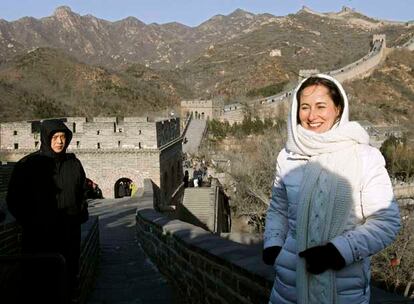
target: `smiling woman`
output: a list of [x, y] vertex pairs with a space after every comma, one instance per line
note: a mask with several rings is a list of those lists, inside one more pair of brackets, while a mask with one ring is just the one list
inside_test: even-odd
[[338, 122], [343, 110], [343, 100], [337, 87], [331, 82], [325, 79], [311, 77], [303, 83], [297, 94], [297, 99], [299, 103], [298, 120], [304, 128], [318, 133], [322, 133], [327, 131], [332, 128], [333, 125]]
[[263, 256], [264, 263], [274, 265], [276, 275], [269, 303], [370, 303], [370, 256], [380, 251], [394, 240], [400, 225], [399, 211], [393, 195], [392, 186], [385, 165], [384, 159], [379, 151], [369, 145], [369, 136], [359, 124], [348, 120], [348, 100], [342, 85], [335, 79], [325, 74], [319, 74], [306, 79], [295, 90], [288, 119], [288, 138], [285, 148], [279, 153], [270, 204], [267, 212]]

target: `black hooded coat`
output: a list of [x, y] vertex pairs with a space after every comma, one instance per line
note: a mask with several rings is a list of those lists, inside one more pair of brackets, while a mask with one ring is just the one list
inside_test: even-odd
[[[81, 164], [74, 154], [65, 152], [72, 138], [72, 133], [61, 120], [46, 120], [41, 123], [41, 145], [40, 150], [24, 157], [15, 166], [10, 181], [6, 199], [9, 210], [22, 227], [22, 245], [23, 253], [33, 254], [40, 253], [54, 253], [61, 254], [65, 259], [68, 272], [68, 277], [70, 289], [78, 273], [80, 249], [80, 223], [81, 209], [84, 205], [85, 173]], [[51, 147], [51, 138], [57, 132], [65, 132], [66, 140], [64, 150], [60, 153], [55, 153]]]

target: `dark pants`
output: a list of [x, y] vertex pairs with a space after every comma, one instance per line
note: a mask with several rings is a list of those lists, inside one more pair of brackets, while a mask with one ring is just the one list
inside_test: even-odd
[[64, 303], [69, 299], [77, 296], [78, 288], [79, 259], [80, 255], [80, 227], [79, 220], [75, 217], [66, 215], [61, 213], [54, 220], [39, 224], [23, 226], [22, 245], [23, 253], [33, 257], [23, 264], [23, 271], [24, 275], [23, 282], [24, 288], [28, 290], [31, 302], [48, 303]]

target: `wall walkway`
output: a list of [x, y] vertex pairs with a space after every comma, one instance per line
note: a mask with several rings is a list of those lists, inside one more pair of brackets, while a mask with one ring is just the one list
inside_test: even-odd
[[192, 119], [187, 129], [185, 134], [183, 136], [188, 140], [185, 144], [183, 140], [183, 144], [182, 148], [184, 154], [185, 153], [193, 154], [197, 152], [201, 143], [202, 138], [206, 127], [206, 120], [198, 119]]
[[96, 200], [89, 208], [91, 214], [99, 216], [100, 220], [99, 228], [100, 232], [101, 254], [98, 275], [93, 291], [89, 299], [88, 304], [103, 304], [107, 303], [116, 304], [134, 303], [157, 304], [163, 304], [180, 303], [174, 300], [173, 292], [166, 280], [162, 277], [157, 269], [146, 256], [142, 249], [137, 242], [137, 237], [135, 227], [135, 214], [138, 197], [128, 198]]

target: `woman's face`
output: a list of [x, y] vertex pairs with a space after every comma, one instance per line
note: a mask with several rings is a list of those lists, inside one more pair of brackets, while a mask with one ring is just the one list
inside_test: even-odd
[[299, 113], [300, 124], [306, 129], [318, 133], [323, 133], [331, 129], [337, 120], [339, 116], [340, 111], [339, 107], [336, 107], [331, 97], [330, 97], [328, 89], [322, 85], [313, 85], [308, 87], [307, 87], [302, 91], [300, 96]]

